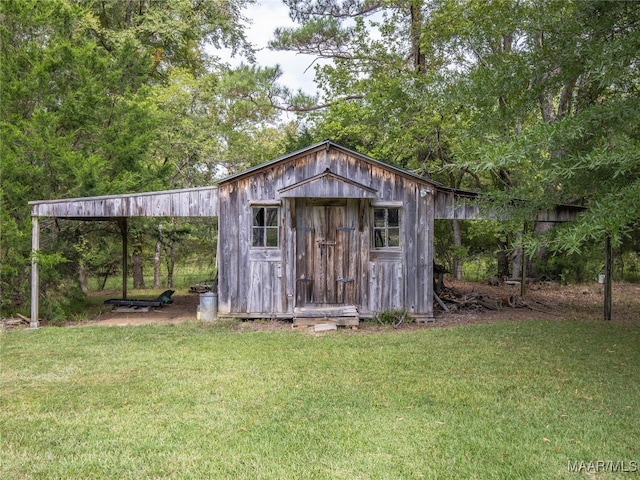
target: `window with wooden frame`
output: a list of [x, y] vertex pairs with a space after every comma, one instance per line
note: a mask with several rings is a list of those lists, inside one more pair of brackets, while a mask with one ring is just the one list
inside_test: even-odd
[[254, 206], [252, 209], [252, 247], [262, 247], [277, 248], [279, 245], [279, 208], [267, 206]]
[[392, 207], [377, 207], [373, 209], [373, 244], [374, 248], [391, 248], [400, 246], [400, 208]]

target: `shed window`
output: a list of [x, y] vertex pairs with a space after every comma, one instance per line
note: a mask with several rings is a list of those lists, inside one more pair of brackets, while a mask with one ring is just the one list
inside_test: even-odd
[[374, 236], [374, 248], [400, 247], [400, 208], [374, 208], [373, 234]]
[[252, 247], [278, 247], [279, 241], [279, 216], [277, 207], [252, 207], [252, 214], [253, 221], [252, 226]]

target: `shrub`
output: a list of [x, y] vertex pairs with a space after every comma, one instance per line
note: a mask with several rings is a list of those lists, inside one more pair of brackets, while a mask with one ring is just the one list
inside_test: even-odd
[[414, 320], [406, 310], [397, 309], [395, 310], [390, 310], [377, 313], [374, 318], [378, 323], [385, 325], [391, 325], [396, 329], [404, 323], [412, 323]]

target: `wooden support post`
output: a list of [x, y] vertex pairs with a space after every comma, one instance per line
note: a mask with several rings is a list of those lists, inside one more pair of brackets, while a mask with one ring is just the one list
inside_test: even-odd
[[609, 322], [612, 318], [612, 270], [613, 272], [612, 263], [612, 251], [611, 240], [609, 232], [606, 232], [605, 237], [605, 272], [604, 295], [604, 320]]
[[527, 279], [526, 270], [527, 265], [524, 244], [524, 238], [527, 232], [527, 224], [525, 221], [523, 228], [522, 242], [521, 265], [521, 282], [520, 295], [523, 299], [526, 294], [526, 277]]
[[[427, 194], [426, 197], [426, 210], [427, 214], [426, 223], [426, 258], [426, 283], [424, 291], [426, 295], [426, 312], [427, 317], [433, 318], [434, 295], [429, 295], [429, 292], [434, 292], [434, 268], [435, 252], [434, 237], [435, 199], [435, 195], [433, 189], [425, 189]], [[408, 271], [408, 265], [404, 265], [404, 271]]]
[[119, 225], [121, 230], [122, 240], [122, 298], [127, 299], [128, 266], [128, 219], [125, 217], [119, 219]]
[[37, 216], [32, 216], [32, 256], [31, 260], [32, 264], [31, 275], [31, 311], [30, 328], [34, 329], [39, 327], [39, 278], [38, 261], [37, 257], [39, 250], [40, 239], [39, 220]]

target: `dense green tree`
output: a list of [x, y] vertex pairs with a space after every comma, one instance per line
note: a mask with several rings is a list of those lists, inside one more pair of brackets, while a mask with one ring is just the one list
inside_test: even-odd
[[[590, 241], [601, 242], [607, 232], [618, 245], [630, 231], [639, 217], [640, 167], [638, 141], [639, 110], [638, 59], [640, 55], [640, 8], [636, 2], [604, 2], [594, 1], [508, 2], [436, 2], [426, 40], [446, 56], [456, 59], [457, 74], [452, 85], [453, 97], [459, 102], [468, 126], [457, 154], [464, 164], [478, 173], [490, 173], [504, 184], [502, 189], [493, 189], [501, 204], [514, 197], [528, 200], [509, 214], [530, 220], [536, 212], [560, 203], [581, 203], [588, 209], [578, 222], [569, 223], [545, 238], [556, 250], [577, 252]], [[534, 249], [542, 245], [539, 240], [529, 244]]]
[[[531, 253], [547, 245], [559, 251], [578, 252], [592, 241], [600, 242], [608, 233], [618, 246], [640, 218], [638, 135], [638, 73], [640, 9], [637, 2], [565, 1], [546, 2], [450, 0], [369, 2], [304, 1], [290, 0], [291, 17], [305, 23], [299, 28], [281, 30], [272, 46], [315, 54], [332, 62], [315, 66], [324, 98], [315, 122], [322, 136], [333, 136], [364, 152], [429, 175], [451, 186], [481, 188], [492, 201], [489, 208], [502, 211], [512, 222], [504, 224], [503, 239], [515, 239], [524, 222], [532, 222], [536, 213], [559, 203], [579, 203], [588, 208], [578, 222], [572, 222], [545, 235], [525, 239]], [[373, 24], [364, 21], [374, 11]]]
[[87, 12], [80, 6], [63, 0], [47, 2], [2, 2], [2, 41], [1, 96], [2, 116], [0, 120], [2, 168], [2, 273], [3, 307], [22, 303], [26, 295], [30, 249], [29, 200], [112, 193], [146, 185], [150, 175], [144, 157], [156, 119], [154, 113], [144, 107], [144, 100], [147, 94], [140, 80], [152, 63], [137, 58], [130, 44], [126, 43], [118, 51], [108, 55], [99, 55], [100, 47], [87, 34]]
[[[249, 110], [238, 107], [245, 99], [234, 100], [228, 82], [233, 73], [214, 56], [206, 54], [205, 46], [228, 47], [251, 58], [250, 46], [244, 40], [242, 10], [249, 2], [242, 0], [223, 2], [131, 0], [80, 1], [66, 0], [8, 0], [0, 3], [2, 54], [0, 78], [2, 184], [0, 248], [2, 312], [26, 307], [30, 261], [29, 200], [132, 192], [209, 183], [220, 166], [230, 169], [229, 148], [233, 148], [236, 123], [251, 123], [258, 116], [265, 125], [271, 113], [264, 112], [241, 118]], [[62, 274], [85, 275], [89, 265], [94, 271], [109, 270], [106, 259], [104, 267], [84, 262], [83, 249], [64, 248], [65, 255], [47, 254], [60, 246], [46, 241], [39, 261], [53, 265], [43, 271], [43, 295], [47, 295]], [[69, 226], [69, 222], [55, 222], [42, 230], [49, 235], [72, 246], [95, 234], [95, 229]], [[98, 236], [88, 242], [93, 245], [101, 243]], [[54, 275], [52, 266], [57, 263], [60, 270]]]
[[[355, 149], [455, 187], [483, 190], [492, 208], [510, 217], [499, 236], [506, 249], [525, 243], [531, 253], [548, 247], [575, 255], [609, 235], [618, 249], [635, 248], [640, 214], [639, 94], [640, 6], [632, 1], [568, 0], [529, 2], [514, 0], [285, 0], [299, 28], [277, 30], [271, 47], [316, 55], [315, 67], [320, 94], [316, 99], [279, 85], [280, 67], [256, 67], [250, 63], [232, 70], [204, 46], [227, 47], [251, 60], [251, 48], [244, 39], [242, 11], [249, 0], [220, 2], [145, 0], [8, 0], [0, 3], [0, 89], [1, 181], [0, 282], [3, 312], [26, 305], [30, 256], [29, 200], [117, 193], [199, 185], [320, 139], [331, 138]], [[69, 276], [111, 271], [114, 263], [93, 251], [106, 237], [94, 228], [47, 220], [42, 227], [48, 238], [42, 256], [44, 291], [72, 290]], [[579, 220], [543, 235], [523, 237], [520, 231], [538, 212], [558, 203], [579, 203], [587, 208]], [[465, 251], [459, 240], [465, 226], [452, 223], [455, 252]], [[284, 124], [275, 111], [301, 112], [300, 120]], [[141, 242], [154, 243], [154, 233], [139, 234]], [[157, 224], [142, 225], [156, 232]]]

